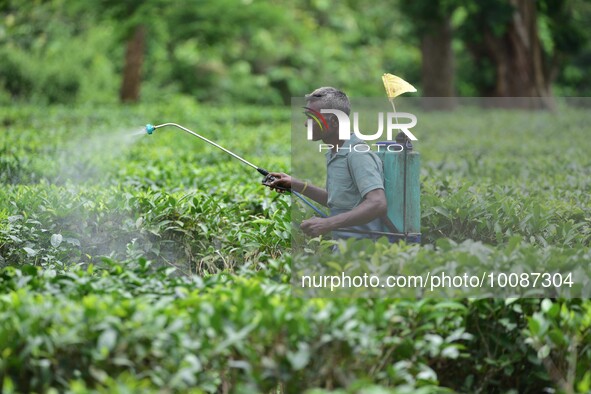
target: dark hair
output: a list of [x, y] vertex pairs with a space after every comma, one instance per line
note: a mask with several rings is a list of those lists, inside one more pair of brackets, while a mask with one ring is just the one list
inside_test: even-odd
[[350, 111], [350, 103], [349, 99], [345, 93], [333, 87], [321, 87], [306, 95], [307, 102], [314, 102], [322, 109], [334, 109], [339, 110], [349, 115]]

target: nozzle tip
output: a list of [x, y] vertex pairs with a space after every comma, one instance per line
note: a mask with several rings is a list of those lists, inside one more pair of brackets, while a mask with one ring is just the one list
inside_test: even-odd
[[155, 128], [152, 124], [147, 124], [145, 128], [146, 132], [150, 135], [154, 132]]

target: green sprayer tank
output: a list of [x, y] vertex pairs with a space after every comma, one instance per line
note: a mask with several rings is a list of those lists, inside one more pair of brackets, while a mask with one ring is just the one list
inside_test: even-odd
[[377, 153], [384, 165], [385, 190], [388, 207], [387, 215], [394, 227], [386, 228], [385, 231], [405, 234], [402, 238], [408, 242], [421, 243], [420, 222], [420, 154], [413, 150], [412, 144], [404, 134], [399, 134], [396, 139], [397, 148], [404, 148], [400, 150], [392, 150], [386, 149], [389, 143], [378, 143], [381, 147]]

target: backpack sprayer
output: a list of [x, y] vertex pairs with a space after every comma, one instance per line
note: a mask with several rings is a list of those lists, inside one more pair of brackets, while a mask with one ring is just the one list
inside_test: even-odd
[[[420, 164], [420, 157], [417, 151], [413, 151], [412, 145], [403, 132], [396, 137], [396, 142], [406, 147], [403, 152], [377, 152], [384, 165], [385, 192], [388, 206], [387, 218], [385, 220], [387, 231], [366, 231], [347, 228], [334, 230], [377, 236], [386, 236], [392, 241], [405, 240], [409, 242], [420, 243], [421, 239], [420, 228], [420, 186], [419, 182]], [[252, 168], [263, 176], [262, 185], [269, 186], [276, 179], [268, 171], [254, 164], [216, 143], [176, 123], [165, 123], [158, 125], [146, 124], [145, 129], [146, 133], [150, 135], [157, 129], [169, 126], [178, 128], [212, 145]], [[397, 96], [406, 92], [416, 92], [415, 88], [403, 80], [390, 74], [384, 74], [383, 80], [389, 100], [396, 113], [393, 100]], [[326, 218], [326, 214], [320, 210], [298, 192], [290, 189], [279, 187], [273, 187], [276, 189], [290, 192], [312, 209], [321, 217]]]
[[[376, 153], [383, 163], [384, 177], [384, 186], [387, 202], [387, 214], [386, 227], [390, 230], [394, 229], [396, 233], [402, 232], [407, 242], [421, 243], [420, 214], [420, 154], [414, 150], [411, 141], [404, 133], [400, 132], [396, 137], [396, 143], [404, 147], [403, 152], [384, 152], [380, 151]], [[395, 115], [396, 111], [394, 103], [395, 98], [404, 93], [418, 91], [411, 84], [394, 75], [386, 73], [381, 78]], [[389, 144], [387, 142], [377, 144]]]

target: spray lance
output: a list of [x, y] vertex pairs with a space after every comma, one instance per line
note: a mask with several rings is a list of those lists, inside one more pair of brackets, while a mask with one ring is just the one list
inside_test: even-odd
[[245, 164], [255, 169], [261, 174], [267, 178], [263, 179], [268, 183], [272, 182], [275, 179], [269, 173], [268, 171], [255, 165], [234, 153], [214, 142], [184, 127], [180, 125], [173, 123], [163, 123], [165, 124], [157, 125], [147, 124], [145, 128], [147, 134], [151, 135], [156, 129], [168, 126], [173, 126], [178, 128], [214, 146], [235, 158], [239, 160]]
[[[153, 134], [155, 130], [163, 127], [170, 126], [176, 127], [212, 145], [245, 164], [253, 168], [263, 176], [262, 185], [269, 186], [276, 178], [270, 174], [269, 171], [257, 166], [236, 154], [216, 143], [182, 126], [175, 123], [166, 123], [158, 125], [147, 124], [145, 127], [146, 133], [150, 135]], [[326, 215], [300, 194], [290, 189], [275, 186], [274, 188], [276, 189], [290, 192], [299, 198], [310, 207], [318, 214], [323, 217], [328, 217]]]

